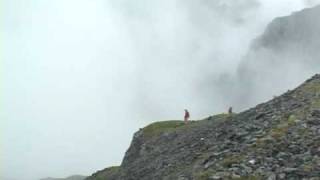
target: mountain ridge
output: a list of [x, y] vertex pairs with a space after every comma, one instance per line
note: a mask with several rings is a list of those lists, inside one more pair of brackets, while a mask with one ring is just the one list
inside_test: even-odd
[[320, 75], [317, 74], [297, 88], [269, 101], [237, 114], [222, 114], [213, 116], [184, 125], [182, 121], [175, 121], [157, 122], [139, 130], [134, 135], [131, 145], [127, 151], [120, 167], [107, 168], [88, 177], [87, 180], [113, 179], [130, 180], [177, 179], [181, 180], [202, 179], [300, 179], [314, 179], [320, 176]]
[[[296, 88], [261, 104], [236, 114], [228, 114], [224, 113], [208, 117], [198, 121], [193, 121], [186, 125], [181, 121], [170, 121], [156, 122], [145, 127], [136, 132], [120, 166], [115, 166], [101, 170], [89, 176], [86, 180], [156, 180], [160, 179], [167, 180], [206, 180], [223, 179], [240, 180], [247, 179], [258, 180], [262, 179], [273, 180], [281, 179], [300, 180], [318, 180], [320, 176], [320, 75], [316, 74]], [[243, 62], [239, 67], [235, 80], [231, 82], [230, 90], [225, 92], [225, 95], [232, 95], [235, 90], [242, 95], [236, 102], [243, 102], [246, 106], [251, 97], [260, 97], [258, 93], [266, 93], [270, 96], [281, 92], [275, 86], [280, 83], [287, 83], [290, 78], [295, 79], [294, 72], [301, 76], [299, 80], [312, 72], [320, 72], [317, 68], [320, 44], [319, 37], [320, 26], [314, 22], [314, 18], [320, 16], [320, 5], [291, 14], [293, 15], [277, 18], [270, 23], [263, 34], [253, 41], [252, 46]], [[306, 66], [312, 68], [306, 72], [302, 71]], [[255, 86], [260, 86], [255, 92], [250, 88]]]
[[[314, 17], [318, 17], [320, 14], [320, 5], [314, 6], [316, 7], [307, 8], [297, 12], [295, 12], [290, 15], [276, 18], [266, 27], [265, 32], [255, 39], [252, 44], [252, 48], [256, 50], [262, 48], [269, 48], [275, 51], [279, 51], [280, 50], [289, 44], [295, 44], [295, 45], [299, 44], [301, 49], [301, 44], [305, 45], [310, 44], [315, 41], [318, 46], [319, 40], [313, 36], [319, 36], [320, 25], [314, 22]], [[313, 44], [311, 47], [315, 47]]]
[[215, 82], [213, 88], [218, 89], [219, 96], [226, 97], [227, 102], [224, 104], [235, 104], [239, 109], [243, 110], [265, 100], [269, 99], [273, 96], [282, 92], [287, 89], [292, 89], [301, 82], [316, 73], [320, 72], [320, 53], [319, 49], [320, 45], [320, 25], [318, 20], [320, 16], [320, 5], [295, 12], [290, 15], [276, 18], [271, 21], [260, 35], [253, 40], [246, 54], [242, 58], [234, 74], [222, 74]]

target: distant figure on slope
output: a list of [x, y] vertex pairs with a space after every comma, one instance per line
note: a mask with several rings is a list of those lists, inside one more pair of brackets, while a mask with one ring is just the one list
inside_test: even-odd
[[187, 109], [183, 110], [185, 111], [184, 120], [184, 121], [186, 125], [190, 117], [190, 114]]
[[230, 115], [234, 112], [233, 111], [232, 107], [229, 107], [228, 112], [229, 116]]

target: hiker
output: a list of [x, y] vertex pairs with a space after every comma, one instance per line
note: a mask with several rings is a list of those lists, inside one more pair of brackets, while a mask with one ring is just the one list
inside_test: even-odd
[[232, 107], [229, 107], [228, 112], [230, 115], [233, 113]]
[[186, 125], [190, 117], [190, 115], [187, 109], [183, 110], [185, 111], [184, 120], [184, 121]]

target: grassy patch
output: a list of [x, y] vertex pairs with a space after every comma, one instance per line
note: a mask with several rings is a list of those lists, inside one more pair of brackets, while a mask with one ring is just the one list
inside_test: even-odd
[[[156, 136], [164, 132], [171, 132], [176, 130], [176, 129], [185, 125], [183, 121], [161, 121], [163, 122], [159, 122], [153, 123], [149, 125], [142, 129], [145, 136]], [[192, 123], [191, 121], [190, 123]]]
[[120, 166], [113, 166], [106, 169], [110, 172], [115, 172], [119, 170]]
[[303, 87], [303, 92], [314, 93], [320, 93], [320, 85], [318, 83], [312, 82], [314, 83], [308, 83], [304, 86]]
[[306, 164], [302, 165], [302, 170], [305, 172], [309, 172], [310, 173], [314, 171], [314, 167], [316, 167], [312, 164]]
[[[311, 107], [314, 108], [318, 109], [319, 107], [320, 109], [320, 100], [317, 99], [317, 100], [312, 101]], [[319, 93], [320, 93], [320, 92], [319, 91]]]
[[211, 171], [203, 171], [199, 173], [195, 176], [195, 179], [198, 180], [206, 180], [210, 178], [210, 176], [211, 176], [215, 174], [215, 172]]
[[[282, 120], [278, 125], [270, 130], [264, 137], [258, 138], [256, 142], [252, 147], [259, 148], [263, 148], [271, 144], [272, 144], [273, 140], [278, 140], [287, 135], [289, 128], [293, 126], [297, 123], [298, 120], [295, 115], [290, 115], [286, 116], [286, 119]], [[300, 132], [303, 133], [305, 132]]]
[[274, 139], [279, 139], [286, 135], [288, 131], [288, 126], [281, 126], [283, 127], [279, 127], [272, 129], [270, 133], [271, 137], [276, 138]]
[[220, 114], [214, 115], [213, 118], [216, 119], [224, 119], [235, 115], [235, 113], [230, 114], [228, 113], [222, 113]]
[[111, 177], [116, 177], [120, 174], [118, 174], [120, 171], [120, 166], [111, 166], [113, 167], [109, 167], [103, 170], [99, 171], [86, 179], [91, 180], [103, 180], [107, 179]]
[[271, 144], [272, 144], [273, 141], [272, 138], [268, 138], [268, 136], [266, 137], [258, 138], [256, 141], [255, 145], [254, 143], [252, 147], [255, 148], [263, 148]]
[[271, 128], [270, 134], [273, 138], [278, 139], [279, 139], [286, 135], [290, 127], [295, 125], [297, 121], [297, 119], [295, 115], [289, 115], [287, 119], [288, 120], [283, 120], [278, 126], [272, 129]]
[[295, 115], [290, 115], [288, 119], [288, 122], [287, 122], [289, 126], [290, 126], [294, 125], [297, 121], [297, 119]]
[[230, 114], [228, 113], [223, 113], [219, 114], [211, 116], [210, 117], [205, 119], [205, 120], [214, 121], [223, 121], [232, 119], [232, 118], [238, 114], [234, 113]]
[[239, 155], [232, 155], [227, 157], [226, 157], [223, 159], [221, 163], [223, 167], [228, 167], [228, 168], [232, 166], [234, 164], [238, 164], [243, 160], [243, 156]]

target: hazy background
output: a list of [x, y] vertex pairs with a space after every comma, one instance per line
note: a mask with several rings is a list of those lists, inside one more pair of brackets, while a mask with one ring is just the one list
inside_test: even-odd
[[[226, 110], [232, 101], [212, 88], [212, 78], [220, 77], [224, 74], [235, 74], [242, 57], [246, 55], [251, 41], [262, 33], [268, 23], [275, 17], [287, 15], [320, 2], [307, 0], [160, 0], [156, 1], [142, 0], [133, 1], [127, 0], [2, 0], [1, 31], [3, 45], [1, 85], [1, 153], [0, 160], [1, 176], [22, 180], [38, 179], [46, 176], [60, 177], [76, 174], [87, 175], [111, 165], [119, 165], [125, 152], [129, 145], [133, 133], [143, 126], [154, 121], [170, 119], [182, 119], [184, 107], [190, 110], [192, 119], [197, 119]], [[233, 104], [236, 110], [238, 104]]]

